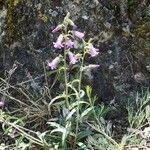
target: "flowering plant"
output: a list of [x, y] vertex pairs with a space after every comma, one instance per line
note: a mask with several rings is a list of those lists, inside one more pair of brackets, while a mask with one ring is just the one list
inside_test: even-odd
[[[81, 103], [86, 103], [83, 99], [84, 96], [86, 92], [82, 89], [81, 83], [83, 74], [83, 72], [87, 70], [88, 71], [93, 69], [94, 68], [98, 68], [99, 66], [100, 65], [96, 64], [85, 65], [84, 61], [86, 56], [92, 57], [96, 57], [99, 53], [99, 49], [94, 47], [92, 43], [92, 39], [91, 39], [87, 41], [85, 39], [85, 32], [79, 32], [81, 31], [77, 30], [77, 26], [74, 23], [70, 18], [70, 14], [68, 13], [64, 19], [63, 23], [59, 25], [52, 30], [53, 33], [59, 33], [59, 35], [56, 41], [57, 42], [53, 42], [54, 48], [58, 49], [63, 51], [63, 56], [59, 54], [59, 55], [50, 62], [48, 64], [51, 70], [57, 69], [59, 70], [63, 70], [64, 84], [65, 90], [62, 95], [60, 95], [52, 99], [49, 104], [49, 108], [56, 100], [60, 99], [64, 99], [64, 105], [62, 106], [65, 111], [64, 116], [66, 116], [65, 130], [59, 129], [57, 129], [58, 132], [63, 132], [62, 135], [62, 145], [65, 145], [66, 139], [73, 127], [76, 130], [73, 132], [74, 136], [74, 139], [73, 150], [76, 146], [76, 142], [78, 137], [79, 123], [81, 122], [82, 118], [84, 115], [79, 113], [82, 106]], [[70, 66], [74, 66], [76, 64], [78, 68], [77, 75], [73, 80], [70, 80], [69, 76], [68, 75]], [[74, 114], [76, 117], [76, 123], [72, 122], [72, 118]], [[78, 49], [78, 48], [75, 43], [79, 43], [82, 50]], [[47, 122], [52, 126], [54, 126], [54, 122]], [[89, 112], [93, 109], [89, 108], [88, 107], [87, 112]], [[72, 30], [68, 30], [71, 26]], [[72, 105], [76, 105], [73, 108]]]
[[[78, 59], [76, 54], [73, 53], [74, 46], [76, 39], [82, 46], [83, 44], [83, 52], [81, 53], [82, 58], [83, 56], [85, 57], [85, 54], [90, 54], [91, 57], [94, 57], [98, 55], [99, 53], [99, 49], [94, 47], [92, 43], [91, 44], [92, 39], [90, 39], [87, 43], [84, 39], [85, 35], [85, 32], [81, 32], [76, 30], [74, 30], [74, 26], [76, 29], [77, 27], [69, 17], [71, 15], [68, 13], [64, 20], [64, 22], [56, 27], [52, 30], [53, 33], [60, 32], [62, 32], [58, 37], [56, 41], [57, 42], [53, 42], [54, 46], [54, 48], [59, 49], [63, 49], [64, 51], [64, 57], [66, 60], [66, 55], [68, 55], [70, 62], [70, 64], [74, 64], [78, 62], [77, 59]], [[48, 65], [52, 70], [57, 68], [58, 64], [59, 64], [60, 60], [57, 56], [52, 62], [48, 63]], [[73, 27], [73, 30], [71, 31], [69, 30], [68, 32], [68, 26], [72, 26]], [[74, 50], [76, 53], [77, 51], [78, 50]], [[64, 61], [66, 61], [65, 59]]]

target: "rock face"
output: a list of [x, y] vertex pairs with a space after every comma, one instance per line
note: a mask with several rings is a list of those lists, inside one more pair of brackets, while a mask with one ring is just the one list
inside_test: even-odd
[[[98, 70], [93, 72], [93, 79], [90, 81], [98, 97], [108, 104], [114, 100], [116, 106], [124, 106], [128, 99], [131, 99], [138, 90], [149, 87], [150, 83], [150, 22], [149, 18], [150, 16], [148, 0], [141, 1], [141, 0], [134, 1], [116, 0], [113, 1], [109, 0], [83, 0], [57, 0], [53, 1], [49, 0], [8, 0], [6, 1], [0, 0], [0, 72], [1, 76], [4, 76], [4, 72], [13, 68], [14, 72], [11, 77], [13, 83], [19, 83], [28, 80], [30, 76], [34, 78], [39, 77], [43, 74], [43, 64], [46, 65], [46, 61], [54, 57], [58, 53], [54, 49], [52, 44], [55, 38], [51, 31], [56, 25], [62, 21], [67, 11], [71, 13], [71, 17], [82, 31], [86, 31], [86, 38], [94, 37], [95, 45], [101, 50], [99, 57], [95, 59], [91, 59], [87, 60], [87, 63], [93, 63], [100, 64], [101, 68]], [[37, 84], [41, 84], [42, 80], [36, 80]]]

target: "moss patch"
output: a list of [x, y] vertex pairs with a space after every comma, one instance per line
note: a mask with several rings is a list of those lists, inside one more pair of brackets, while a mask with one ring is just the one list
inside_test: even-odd
[[9, 42], [13, 41], [14, 38], [16, 33], [17, 29], [15, 24], [16, 20], [14, 13], [17, 6], [21, 4], [22, 0], [5, 0], [7, 1], [3, 2], [3, 6], [5, 6], [7, 10], [6, 23], [6, 35], [7, 43], [9, 40]]
[[146, 38], [150, 38], [150, 20], [146, 19], [148, 20], [141, 21], [135, 30], [135, 33], [137, 36], [145, 39]]
[[140, 41], [143, 41], [142, 44], [143, 42], [142, 47], [142, 51], [144, 51], [144, 53], [148, 56], [150, 56], [150, 45], [149, 41], [150, 37], [150, 21], [149, 19], [145, 19], [141, 21], [140, 21], [137, 26], [138, 27], [134, 30], [134, 34], [135, 34], [137, 38], [139, 38]]

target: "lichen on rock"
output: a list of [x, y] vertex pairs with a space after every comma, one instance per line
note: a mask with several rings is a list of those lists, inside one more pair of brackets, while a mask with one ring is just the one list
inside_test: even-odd
[[[148, 8], [147, 2], [143, 3], [140, 1], [134, 5], [134, 10], [131, 10], [131, 3], [130, 6], [130, 10], [127, 3], [123, 3], [122, 9], [120, 6], [121, 4], [119, 0], [112, 1], [110, 0], [106, 1], [102, 0], [98, 1], [80, 0], [58, 0], [54, 1], [32, 0], [8, 0], [4, 1], [0, 0], [0, 7], [4, 6], [7, 11], [7, 15], [5, 21], [6, 26], [4, 26], [6, 35], [3, 42], [3, 47], [7, 46], [8, 52], [6, 56], [7, 60], [7, 64], [6, 69], [11, 68], [12, 64], [17, 61], [18, 63], [18, 68], [15, 73], [14, 80], [19, 80], [19, 82], [27, 79], [26, 72], [30, 73], [33, 77], [43, 75], [43, 64], [52, 57], [58, 53], [53, 46], [53, 41], [55, 40], [55, 36], [51, 32], [54, 27], [62, 21], [67, 12], [70, 12], [71, 17], [77, 26], [83, 31], [85, 31], [86, 38], [94, 37], [95, 45], [100, 49], [100, 53], [97, 59], [87, 59], [85, 63], [97, 63], [101, 65], [101, 69], [96, 72], [92, 72], [93, 78], [90, 82], [93, 86], [100, 99], [109, 102], [114, 99], [119, 103], [117, 104], [124, 106], [123, 101], [125, 101], [135, 93], [139, 84], [135, 81], [134, 76], [137, 72], [141, 71], [145, 76], [149, 76], [148, 68], [150, 52], [149, 51], [149, 21], [145, 18], [149, 15], [143, 10]], [[140, 85], [141, 89], [145, 85], [144, 82]]]
[[17, 32], [16, 19], [17, 19], [15, 15], [15, 11], [18, 4], [19, 5], [20, 2], [21, 4], [21, 0], [6, 0], [3, 4], [7, 10], [6, 23], [6, 36], [8, 41], [12, 41], [15, 36], [16, 32]]

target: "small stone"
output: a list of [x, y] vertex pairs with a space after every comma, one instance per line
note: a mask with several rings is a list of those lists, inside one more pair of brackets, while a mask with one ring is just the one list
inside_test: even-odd
[[143, 73], [141, 72], [139, 72], [135, 74], [134, 77], [134, 78], [136, 82], [141, 83], [145, 80], [145, 77]]
[[110, 70], [114, 68], [114, 65], [110, 65], [109, 67], [109, 71]]
[[85, 20], [89, 19], [89, 16], [84, 15], [81, 17]]
[[112, 50], [108, 50], [108, 52], [107, 50], [108, 54], [112, 54]]
[[55, 17], [59, 14], [55, 11], [54, 11], [50, 14], [54, 17]]
[[150, 71], [150, 64], [146, 65], [146, 68], [149, 73]]

